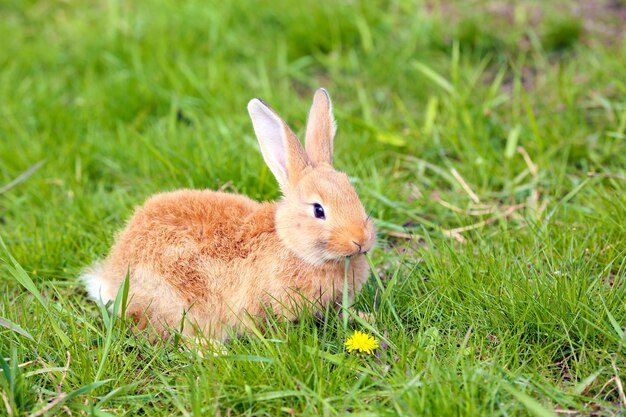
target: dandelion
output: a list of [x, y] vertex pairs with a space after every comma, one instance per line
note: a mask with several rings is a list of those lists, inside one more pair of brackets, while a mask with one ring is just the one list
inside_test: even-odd
[[364, 352], [368, 354], [372, 354], [374, 350], [378, 347], [378, 341], [372, 337], [359, 331], [355, 331], [348, 339], [345, 343], [348, 352], [358, 351], [359, 352]]

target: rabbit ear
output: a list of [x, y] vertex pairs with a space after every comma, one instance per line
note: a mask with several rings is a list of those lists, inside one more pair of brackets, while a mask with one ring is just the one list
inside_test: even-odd
[[316, 91], [314, 96], [312, 105], [309, 113], [305, 139], [306, 152], [315, 165], [324, 163], [332, 165], [333, 149], [333, 141], [336, 130], [336, 126], [332, 112], [332, 103], [330, 97], [325, 89], [321, 88]]
[[264, 160], [276, 178], [282, 191], [284, 192], [299, 181], [305, 168], [310, 167], [310, 162], [299, 140], [283, 120], [265, 103], [259, 99], [253, 99], [248, 104], [248, 109]]

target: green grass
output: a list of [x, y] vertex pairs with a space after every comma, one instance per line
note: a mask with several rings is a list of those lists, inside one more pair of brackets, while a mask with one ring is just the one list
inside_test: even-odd
[[[626, 51], [615, 7], [601, 2], [581, 12], [570, 2], [386, 2], [316, 2], [305, 7], [286, 1], [238, 2], [153, 0], [148, 2], [10, 1], [0, 2], [0, 188], [42, 160], [44, 164], [27, 178], [0, 192], [0, 234], [9, 251], [0, 250], [0, 415], [290, 415], [551, 416], [559, 412], [616, 416], [624, 410], [622, 386], [626, 385]], [[348, 330], [334, 313], [319, 322], [305, 315], [298, 324], [274, 323], [265, 334], [244, 336], [228, 343], [226, 356], [199, 355], [175, 342], [151, 344], [88, 300], [77, 279], [82, 268], [104, 255], [133, 208], [154, 192], [190, 187], [233, 190], [261, 200], [279, 197], [276, 183], [262, 161], [245, 107], [249, 99], [262, 96], [301, 134], [312, 93], [319, 85], [327, 88], [333, 97], [339, 129], [336, 145], [336, 164], [351, 175], [366, 207], [377, 221], [380, 243], [371, 256], [373, 275], [356, 304], [376, 317], [372, 325], [350, 322]], [[342, 345], [353, 328], [377, 335], [382, 345], [374, 357], [347, 354]]]

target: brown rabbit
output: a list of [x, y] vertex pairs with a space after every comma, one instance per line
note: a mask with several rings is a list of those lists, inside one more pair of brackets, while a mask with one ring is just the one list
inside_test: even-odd
[[[286, 123], [263, 101], [255, 98], [249, 102], [248, 109], [265, 161], [279, 183], [283, 196], [278, 202], [258, 202], [241, 195], [205, 190], [181, 190], [153, 195], [142, 207], [137, 209], [104, 261], [93, 266], [83, 276], [89, 295], [98, 301], [105, 303], [114, 299], [129, 270], [129, 301], [127, 311], [141, 329], [150, 324], [159, 333], [165, 334], [170, 327], [179, 327], [184, 320], [183, 334], [192, 335], [198, 330], [208, 337], [224, 340], [229, 329], [244, 329], [271, 313], [281, 318], [293, 319], [302, 305], [312, 302], [318, 309], [342, 301], [346, 276], [349, 300], [359, 292], [370, 273], [364, 254], [374, 246], [375, 230], [347, 176], [331, 167], [335, 128], [330, 97], [324, 89], [318, 89], [314, 96], [306, 131], [306, 151]], [[346, 275], [345, 258], [350, 258]]]

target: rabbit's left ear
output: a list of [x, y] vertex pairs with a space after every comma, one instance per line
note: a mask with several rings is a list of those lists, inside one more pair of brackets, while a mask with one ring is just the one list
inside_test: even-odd
[[325, 89], [319, 88], [315, 93], [308, 118], [305, 140], [305, 146], [306, 152], [315, 166], [324, 163], [332, 165], [333, 153], [333, 142], [336, 130], [336, 126], [332, 111], [332, 103], [329, 95]]
[[264, 160], [276, 178], [283, 193], [287, 192], [291, 187], [296, 185], [306, 170], [311, 164], [299, 140], [285, 122], [265, 103], [259, 99], [253, 99], [248, 104], [248, 109]]

